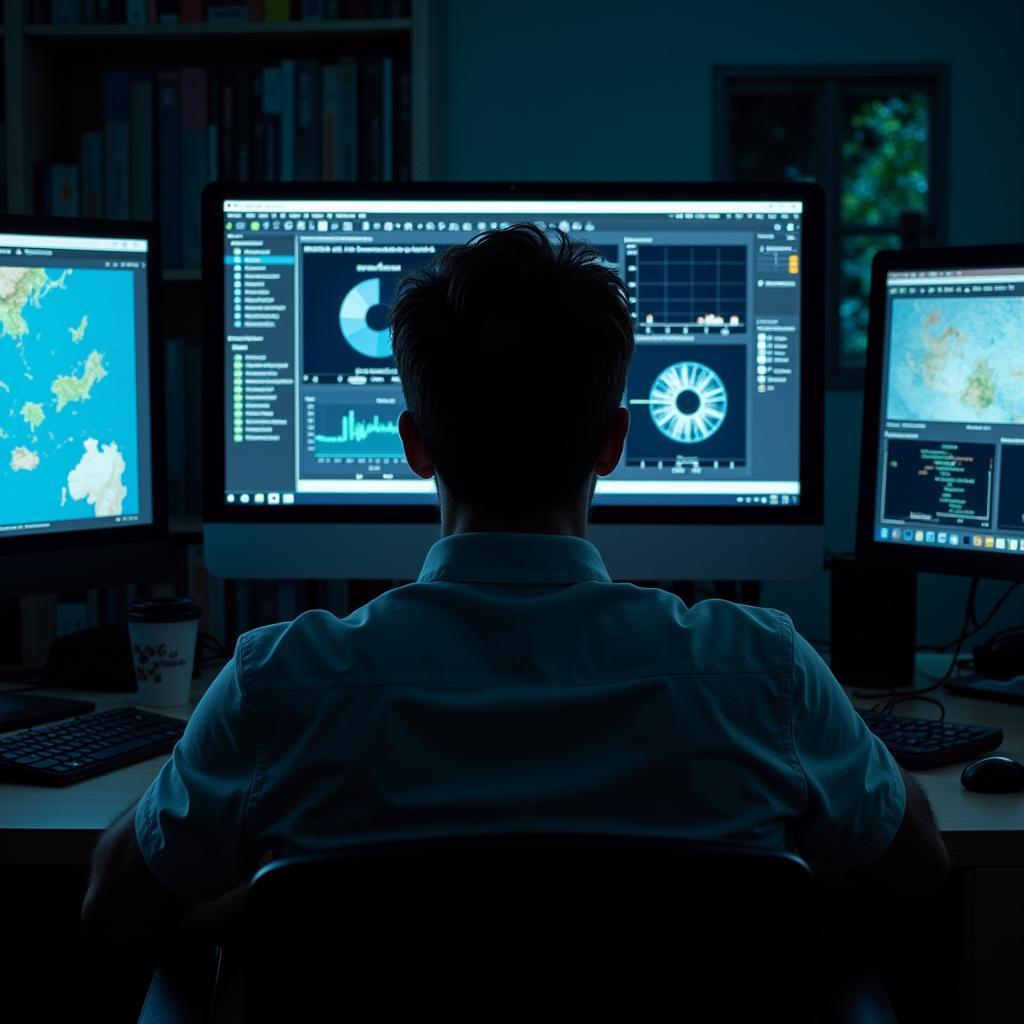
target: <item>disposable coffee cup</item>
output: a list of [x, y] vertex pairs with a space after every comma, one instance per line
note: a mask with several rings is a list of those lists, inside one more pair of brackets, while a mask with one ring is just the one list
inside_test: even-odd
[[131, 602], [125, 611], [140, 703], [152, 707], [173, 707], [188, 704], [190, 697], [192, 673], [201, 610], [190, 597], [146, 598]]

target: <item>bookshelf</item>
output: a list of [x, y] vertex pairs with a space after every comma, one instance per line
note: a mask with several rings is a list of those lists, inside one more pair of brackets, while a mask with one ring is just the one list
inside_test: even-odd
[[[154, 72], [187, 68], [244, 68], [295, 58], [313, 58], [329, 62], [344, 56], [400, 55], [408, 59], [411, 71], [411, 167], [413, 180], [428, 180], [432, 177], [431, 140], [433, 93], [430, 70], [432, 0], [411, 0], [411, 17], [328, 21], [84, 25], [38, 24], [26, 22], [26, 3], [6, 4], [6, 22], [0, 35], [4, 54], [5, 114], [7, 137], [7, 211], [14, 213], [37, 212], [36, 167], [43, 162], [76, 162], [78, 139], [82, 132], [103, 127], [103, 72], [109, 68]], [[182, 284], [190, 267], [172, 267], [174, 284]]]
[[[0, 119], [6, 124], [6, 142], [0, 172], [6, 172], [6, 194], [0, 202], [12, 214], [44, 213], [38, 203], [37, 166], [80, 162], [82, 133], [106, 132], [105, 75], [111, 71], [148, 73], [154, 81], [152, 165], [159, 175], [157, 87], [160, 73], [189, 69], [254, 71], [286, 61], [319, 61], [323, 66], [354, 57], [362, 70], [366, 59], [389, 57], [407, 62], [410, 104], [407, 162], [413, 180], [430, 180], [434, 174], [432, 146], [435, 89], [431, 68], [436, 0], [411, 0], [408, 17], [317, 21], [148, 24], [44, 24], [28, 22], [28, 0], [6, 2], [6, 20], [0, 29], [3, 77]], [[172, 589], [200, 594], [211, 615], [206, 628], [230, 642], [239, 629], [299, 612], [312, 603], [346, 610], [374, 596], [370, 585], [300, 583], [273, 585], [207, 579], [201, 558], [201, 522], [197, 500], [198, 480], [176, 481], [178, 496], [184, 482], [189, 501], [172, 511], [170, 529], [178, 553]], [[199, 266], [182, 264], [164, 267], [161, 279], [162, 340], [167, 368], [176, 367], [177, 385], [167, 378], [167, 404], [197, 409], [201, 406], [198, 357], [202, 334]], [[30, 665], [43, 661], [54, 633], [57, 598], [52, 595], [18, 601], [8, 611], [11, 651], [0, 651]], [[119, 620], [125, 595], [117, 588], [88, 592], [89, 622]], [[168, 447], [182, 446], [192, 467], [201, 463], [201, 438], [195, 429], [172, 435], [168, 419]], [[153, 185], [154, 219], [159, 223], [159, 185]]]

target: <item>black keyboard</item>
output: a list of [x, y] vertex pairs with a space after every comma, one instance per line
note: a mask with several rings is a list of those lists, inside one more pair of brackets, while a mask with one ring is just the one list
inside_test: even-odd
[[898, 763], [907, 769], [920, 770], [971, 760], [1000, 746], [1003, 741], [1003, 732], [999, 728], [908, 717], [867, 710], [858, 710], [872, 732], [879, 737]]
[[123, 707], [82, 715], [56, 724], [37, 727], [0, 739], [0, 782], [50, 786], [66, 786], [170, 751], [185, 729], [184, 721], [137, 708]]

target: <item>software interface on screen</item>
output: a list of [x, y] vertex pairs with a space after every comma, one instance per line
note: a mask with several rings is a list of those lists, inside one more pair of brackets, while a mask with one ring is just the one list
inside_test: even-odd
[[799, 500], [801, 244], [802, 202], [458, 200], [224, 200], [225, 503], [230, 504], [402, 504], [434, 502], [434, 483], [417, 478], [405, 463], [396, 423], [404, 405], [387, 326], [388, 308], [402, 274], [481, 232], [528, 220], [546, 229], [559, 228], [594, 247], [626, 282], [638, 342], [624, 400], [633, 422], [620, 466], [597, 485], [597, 504], [798, 505]]
[[886, 283], [886, 306], [875, 539], [888, 542], [1006, 553], [1024, 552], [1024, 268], [972, 269], [889, 271]]
[[141, 239], [0, 233], [0, 537], [145, 524], [153, 521], [150, 453], [148, 320], [146, 274], [148, 242]]

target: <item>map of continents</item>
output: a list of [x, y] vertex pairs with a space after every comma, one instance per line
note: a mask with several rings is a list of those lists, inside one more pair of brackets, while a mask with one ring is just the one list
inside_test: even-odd
[[987, 297], [983, 299], [894, 299], [892, 310], [891, 363], [887, 418], [904, 420], [977, 423], [1023, 424], [1024, 416], [1024, 297]]
[[131, 271], [45, 268], [0, 267], [0, 529], [16, 524], [49, 523], [138, 512], [138, 476], [134, 285]]

